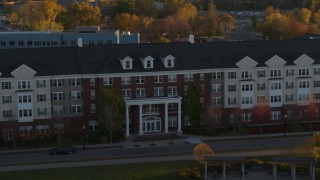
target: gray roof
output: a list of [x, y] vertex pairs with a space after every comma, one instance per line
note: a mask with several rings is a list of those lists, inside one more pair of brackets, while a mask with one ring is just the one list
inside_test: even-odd
[[[101, 46], [50, 48], [18, 49], [0, 49], [0, 71], [3, 77], [11, 77], [10, 73], [22, 64], [25, 64], [36, 71], [38, 76], [57, 75], [80, 74], [120, 73], [129, 72], [173, 71], [180, 70], [191, 70], [217, 68], [233, 68], [238, 61], [247, 56], [258, 62], [258, 66], [265, 66], [265, 62], [276, 54], [288, 62], [287, 65], [292, 64], [294, 60], [304, 54], [309, 56], [314, 59], [316, 64], [320, 64], [320, 52], [319, 50], [320, 40], [298, 40], [276, 41], [258, 41], [218, 42], [198, 44], [182, 43], [152, 44], [116, 44]], [[138, 57], [150, 55], [155, 59], [154, 69], [144, 69]], [[128, 56], [133, 59], [133, 69], [123, 71], [119, 58]], [[160, 57], [164, 57], [171, 54], [175, 59], [175, 64], [174, 68], [165, 68], [162, 64]]]

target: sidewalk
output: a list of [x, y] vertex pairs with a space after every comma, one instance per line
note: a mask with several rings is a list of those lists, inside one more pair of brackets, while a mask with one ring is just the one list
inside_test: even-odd
[[[283, 137], [284, 133], [278, 133], [274, 134], [269, 134], [253, 135], [231, 136], [212, 137], [183, 134], [183, 135], [180, 139], [168, 140], [161, 140], [147, 141], [133, 142], [132, 139], [128, 138], [127, 140], [121, 142], [117, 142], [112, 144], [106, 144], [86, 145], [87, 150], [88, 149], [101, 148], [140, 148], [156, 146], [156, 147], [175, 146], [185, 144], [198, 144], [202, 142], [223, 141], [242, 139], [247, 139], [268, 138]], [[12, 150], [0, 151], [0, 155], [3, 154], [21, 153], [42, 152], [47, 152], [47, 151], [52, 148], [39, 148], [35, 149], [20, 149]], [[286, 133], [287, 138], [288, 137], [297, 136], [310, 136], [314, 133], [310, 132], [300, 132], [298, 133]], [[83, 145], [77, 145], [76, 148], [81, 149], [83, 148]]]

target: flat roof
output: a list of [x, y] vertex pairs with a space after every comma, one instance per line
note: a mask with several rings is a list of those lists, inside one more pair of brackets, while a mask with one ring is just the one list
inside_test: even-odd
[[244, 157], [240, 157], [228, 156], [205, 156], [204, 159], [204, 161], [209, 162], [207, 161], [223, 162], [242, 162], [246, 160]]
[[280, 162], [295, 163], [314, 163], [316, 162], [314, 158], [310, 157], [276, 157], [271, 160], [274, 162]]

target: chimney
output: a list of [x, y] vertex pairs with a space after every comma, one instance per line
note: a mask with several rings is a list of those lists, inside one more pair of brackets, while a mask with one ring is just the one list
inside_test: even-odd
[[189, 41], [192, 45], [194, 42], [194, 35], [189, 35]]
[[83, 47], [83, 43], [82, 38], [78, 38], [77, 41], [78, 47]]

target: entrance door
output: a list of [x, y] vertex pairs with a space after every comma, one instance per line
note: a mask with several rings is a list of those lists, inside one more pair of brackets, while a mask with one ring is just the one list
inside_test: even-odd
[[161, 130], [161, 119], [158, 117], [150, 116], [152, 117], [147, 117], [143, 118], [142, 122], [143, 132], [160, 132]]

